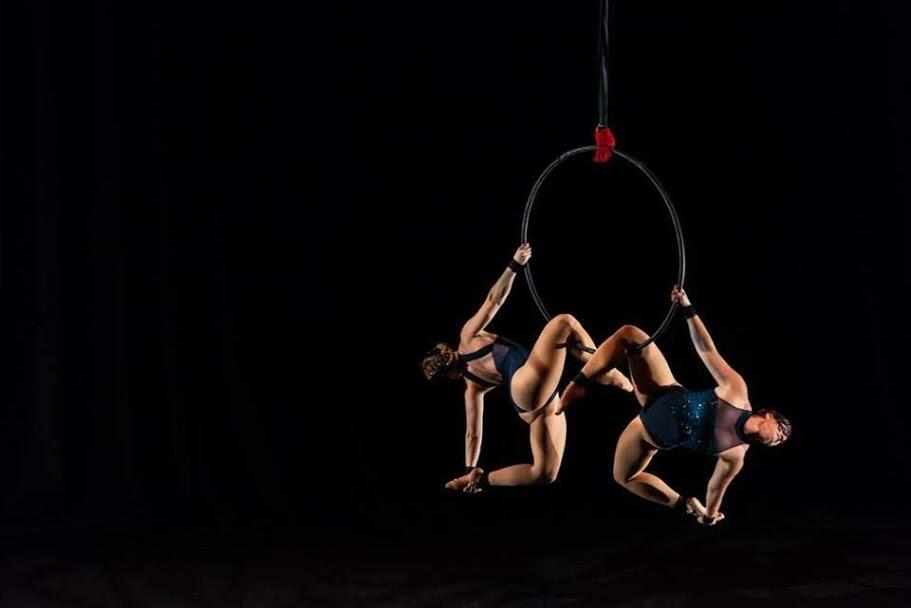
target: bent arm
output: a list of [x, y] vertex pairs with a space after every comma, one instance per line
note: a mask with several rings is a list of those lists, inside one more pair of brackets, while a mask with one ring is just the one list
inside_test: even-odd
[[741, 452], [739, 456], [727, 457], [719, 457], [717, 461], [715, 469], [708, 483], [706, 497], [706, 508], [708, 516], [713, 517], [718, 513], [726, 490], [730, 484], [743, 467], [743, 456]]
[[465, 393], [466, 430], [465, 437], [465, 467], [475, 467], [479, 459], [483, 433], [483, 415], [484, 403], [483, 399], [484, 391], [468, 383]]

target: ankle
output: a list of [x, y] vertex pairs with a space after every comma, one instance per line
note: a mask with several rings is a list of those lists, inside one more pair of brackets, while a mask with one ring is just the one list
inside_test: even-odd
[[585, 375], [581, 369], [573, 378], [571, 382], [581, 389], [585, 389], [591, 384], [593, 380]]

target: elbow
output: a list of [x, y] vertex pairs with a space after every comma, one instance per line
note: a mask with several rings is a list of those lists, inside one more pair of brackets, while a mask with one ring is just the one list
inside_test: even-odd
[[476, 432], [470, 431], [471, 432], [466, 432], [465, 437], [466, 441], [478, 441], [480, 440], [482, 435], [480, 432]]

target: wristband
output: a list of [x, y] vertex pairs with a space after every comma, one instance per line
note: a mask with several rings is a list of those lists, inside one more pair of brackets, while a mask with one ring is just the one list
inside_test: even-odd
[[477, 486], [481, 487], [485, 487], [489, 486], [489, 473], [486, 471], [484, 471], [476, 483]]
[[583, 374], [581, 370], [573, 377], [572, 382], [577, 385], [583, 387], [590, 386], [591, 380]]
[[512, 271], [517, 274], [522, 271], [523, 265], [518, 262], [514, 259], [511, 259], [508, 265], [508, 269]]
[[676, 502], [673, 506], [673, 510], [677, 511], [686, 512], [687, 508], [687, 503], [688, 497], [681, 494]]
[[692, 304], [683, 308], [684, 315], [688, 320], [698, 315], [694, 306]]

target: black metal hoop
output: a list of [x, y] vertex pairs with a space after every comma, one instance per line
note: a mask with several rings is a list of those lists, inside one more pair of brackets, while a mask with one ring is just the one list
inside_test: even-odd
[[[613, 154], [635, 166], [646, 176], [660, 195], [672, 220], [676, 238], [678, 263], [677, 276], [677, 285], [684, 289], [686, 266], [686, 259], [684, 239], [679, 217], [671, 199], [657, 178], [643, 163], [618, 149], [614, 149]], [[528, 242], [528, 232], [532, 210], [541, 187], [551, 173], [568, 159], [586, 152], [590, 153], [596, 151], [596, 146], [590, 145], [577, 148], [564, 153], [545, 168], [536, 181], [528, 197], [523, 216], [521, 242]], [[533, 299], [538, 309], [547, 322], [552, 317], [547, 310], [534, 283], [530, 263], [527, 263], [524, 269], [526, 280]], [[677, 307], [677, 303], [672, 303], [669, 310], [657, 330], [651, 333], [649, 339], [635, 348], [640, 351], [662, 335], [673, 319]]]

